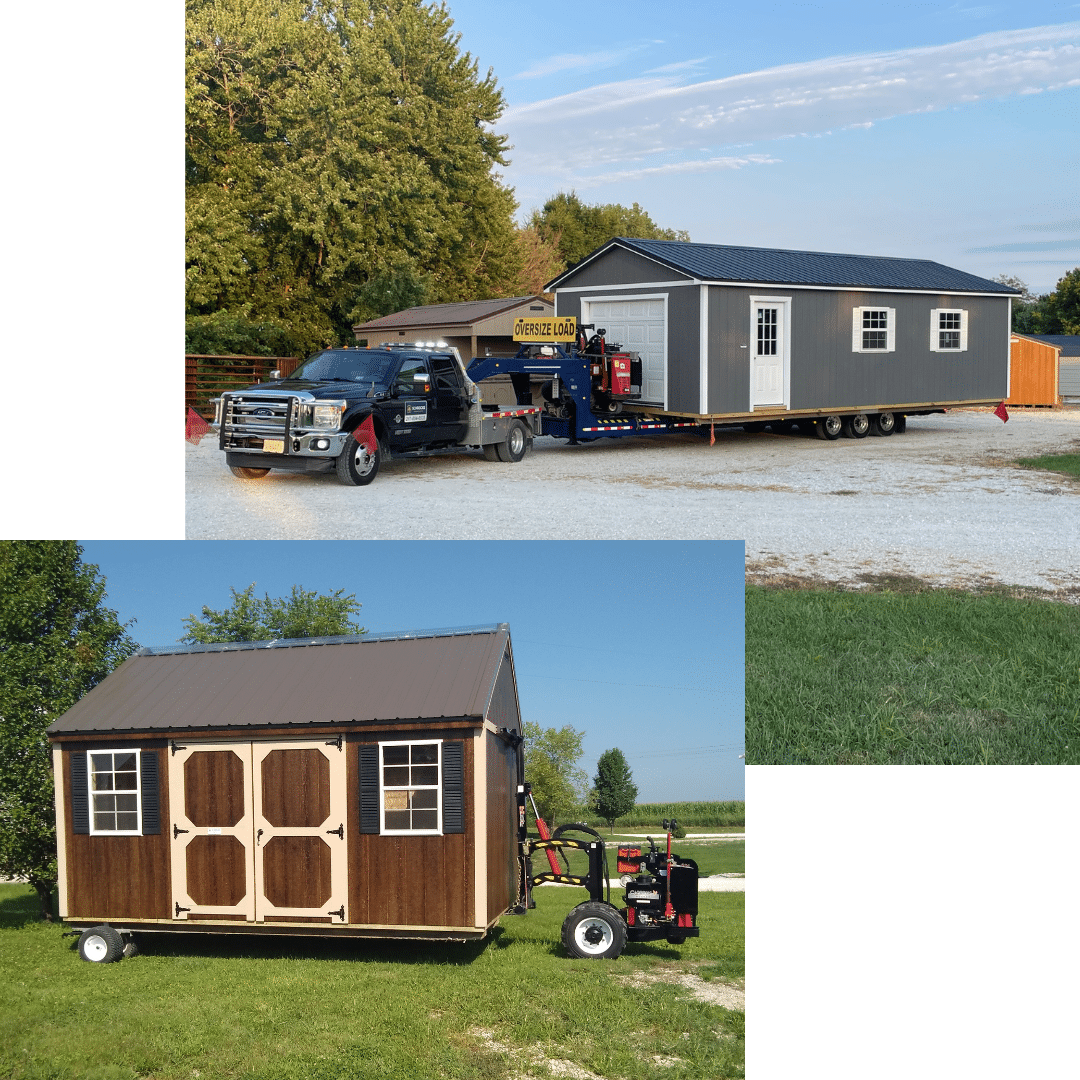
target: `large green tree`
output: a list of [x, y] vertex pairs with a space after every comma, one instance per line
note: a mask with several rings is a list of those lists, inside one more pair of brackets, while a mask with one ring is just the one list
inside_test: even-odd
[[186, 631], [179, 641], [190, 644], [201, 644], [362, 634], [366, 631], [356, 623], [355, 618], [361, 607], [354, 594], [345, 595], [342, 589], [325, 596], [294, 585], [288, 598], [272, 598], [266, 593], [261, 600], [254, 595], [255, 583], [242, 592], [231, 589], [232, 601], [230, 606], [219, 611], [203, 606], [201, 616], [189, 615], [184, 620]]
[[554, 243], [563, 261], [563, 268], [578, 262], [592, 251], [616, 236], [646, 239], [690, 240], [687, 231], [660, 228], [636, 202], [630, 208], [617, 204], [584, 204], [574, 192], [568, 194], [560, 192], [546, 201], [542, 209], [533, 211], [527, 225], [536, 229], [542, 238]]
[[519, 283], [521, 259], [513, 228], [514, 198], [493, 170], [504, 164], [505, 138], [492, 129], [505, 105], [492, 72], [481, 78], [470, 54], [461, 52], [447, 7], [415, 0], [187, 0], [186, 131], [187, 225], [187, 285], [189, 336], [204, 346], [216, 325], [228, 330], [228, 348], [242, 347], [248, 331], [253, 349], [271, 340], [298, 354], [351, 339], [351, 324], [411, 304], [495, 296]]
[[613, 828], [615, 820], [632, 810], [636, 801], [638, 790], [633, 782], [631, 770], [621, 750], [615, 747], [604, 752], [598, 760], [590, 800], [592, 809]]
[[50, 919], [57, 872], [52, 764], [45, 729], [138, 648], [113, 610], [104, 605], [105, 583], [96, 565], [81, 562], [82, 548], [73, 541], [1, 541], [0, 546], [0, 874], [26, 878], [38, 893], [42, 918]]
[[1054, 292], [1037, 296], [1033, 294], [1025, 282], [1015, 276], [1002, 274], [993, 279], [1021, 290], [1022, 295], [1014, 299], [1012, 305], [1012, 332], [1027, 334], [1080, 334], [1080, 266], [1068, 272], [1058, 281]]
[[541, 816], [549, 826], [576, 818], [584, 804], [587, 775], [577, 764], [581, 756], [584, 733], [568, 725], [558, 728], [543, 728], [529, 720], [524, 727], [525, 779], [532, 789], [532, 794]]

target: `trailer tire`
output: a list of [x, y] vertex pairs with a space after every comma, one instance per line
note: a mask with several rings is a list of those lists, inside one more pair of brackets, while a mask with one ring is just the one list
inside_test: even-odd
[[495, 444], [489, 444], [482, 447], [484, 458], [489, 461], [496, 461], [500, 460], [498, 453], [498, 450]]
[[124, 959], [129, 959], [139, 954], [139, 948], [136, 942], [133, 938], [129, 938], [123, 945], [122, 955]]
[[749, 433], [759, 433], [764, 431], [767, 425], [766, 422], [760, 421], [755, 421], [751, 422], [746, 422], [742, 424], [743, 430]]
[[906, 430], [906, 414], [895, 414], [895, 422], [894, 433], [904, 433]]
[[524, 424], [519, 420], [514, 420], [509, 424], [504, 440], [495, 445], [496, 450], [499, 460], [506, 462], [518, 462], [523, 459], [529, 447], [529, 438]]
[[371, 483], [378, 473], [383, 455], [383, 447], [376, 437], [376, 453], [370, 454], [365, 446], [356, 439], [355, 432], [351, 432], [336, 462], [336, 472], [339, 480], [344, 484], [351, 486], [365, 486]]
[[686, 940], [686, 934], [670, 933], [666, 937], [666, 939], [669, 944], [678, 946], [684, 944]]
[[114, 962], [122, 958], [124, 949], [123, 941], [120, 934], [109, 925], [98, 925], [83, 932], [79, 939], [78, 950], [81, 959], [89, 962], [102, 963]]
[[573, 957], [585, 959], [617, 958], [626, 945], [626, 926], [618, 911], [610, 905], [602, 902], [590, 901], [576, 906], [567, 916], [562, 927], [562, 942], [568, 953]]
[[843, 434], [848, 437], [858, 439], [864, 438], [868, 435], [870, 428], [870, 420], [866, 414], [861, 413], [846, 417], [843, 419]]
[[251, 480], [265, 477], [269, 472], [270, 468], [258, 468], [235, 466], [229, 466], [230, 471], [238, 478]]
[[896, 428], [896, 415], [890, 412], [886, 412], [877, 414], [873, 417], [873, 430], [876, 435], [883, 436], [888, 436], [892, 434]]
[[843, 422], [838, 415], [831, 415], [817, 419], [816, 424], [816, 430], [818, 437], [829, 441], [833, 441], [839, 438], [843, 430]]

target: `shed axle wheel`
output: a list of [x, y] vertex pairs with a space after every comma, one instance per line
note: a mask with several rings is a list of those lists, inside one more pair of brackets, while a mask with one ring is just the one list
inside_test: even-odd
[[565, 919], [562, 929], [562, 941], [569, 954], [574, 957], [598, 959], [619, 957], [626, 944], [626, 926], [618, 911], [608, 903], [589, 901], [576, 906]]
[[83, 932], [79, 939], [78, 948], [79, 954], [82, 959], [90, 962], [103, 963], [115, 962], [123, 956], [124, 946], [121, 936], [116, 930], [107, 925], [99, 925]]

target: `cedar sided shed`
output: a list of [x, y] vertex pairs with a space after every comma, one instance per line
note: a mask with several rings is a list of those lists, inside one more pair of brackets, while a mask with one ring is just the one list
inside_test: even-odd
[[513, 339], [514, 320], [519, 317], [529, 318], [554, 314], [554, 304], [542, 296], [513, 297], [421, 306], [384, 316], [352, 327], [357, 340], [365, 340], [372, 346], [385, 342], [414, 342], [421, 339], [437, 339], [457, 348], [466, 364], [474, 357], [496, 355], [513, 356], [519, 348]]
[[1062, 348], [1044, 340], [1039, 340], [1031, 336], [1012, 333], [1010, 340], [1010, 392], [1006, 405], [1025, 406], [1054, 406], [1060, 403], [1059, 384], [1059, 364]]
[[509, 628], [504, 624], [486, 628], [139, 650], [49, 727], [56, 779], [60, 916], [77, 927], [106, 923], [127, 929], [469, 939], [482, 937], [518, 899], [517, 787], [521, 780], [521, 722]]
[[1008, 396], [1011, 301], [1017, 290], [931, 261], [739, 247], [675, 241], [614, 238], [545, 286], [555, 293], [556, 314], [608, 329], [608, 339], [642, 355], [642, 403], [659, 412], [719, 417], [768, 417], [813, 410], [907, 411], [973, 404], [996, 404]]

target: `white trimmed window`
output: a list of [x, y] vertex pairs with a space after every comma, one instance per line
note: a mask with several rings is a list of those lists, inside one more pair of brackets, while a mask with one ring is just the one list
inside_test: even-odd
[[854, 352], [895, 352], [895, 335], [896, 309], [877, 307], [856, 307], [853, 312], [852, 347]]
[[90, 834], [121, 834], [138, 835], [142, 832], [140, 750], [94, 750], [88, 753], [90, 809]]
[[380, 743], [380, 800], [382, 816], [382, 833], [387, 834], [438, 834], [442, 831], [440, 817], [441, 741], [405, 743]]
[[967, 311], [962, 309], [931, 309], [931, 335], [930, 348], [932, 352], [962, 352], [967, 350], [967, 332], [968, 328]]

